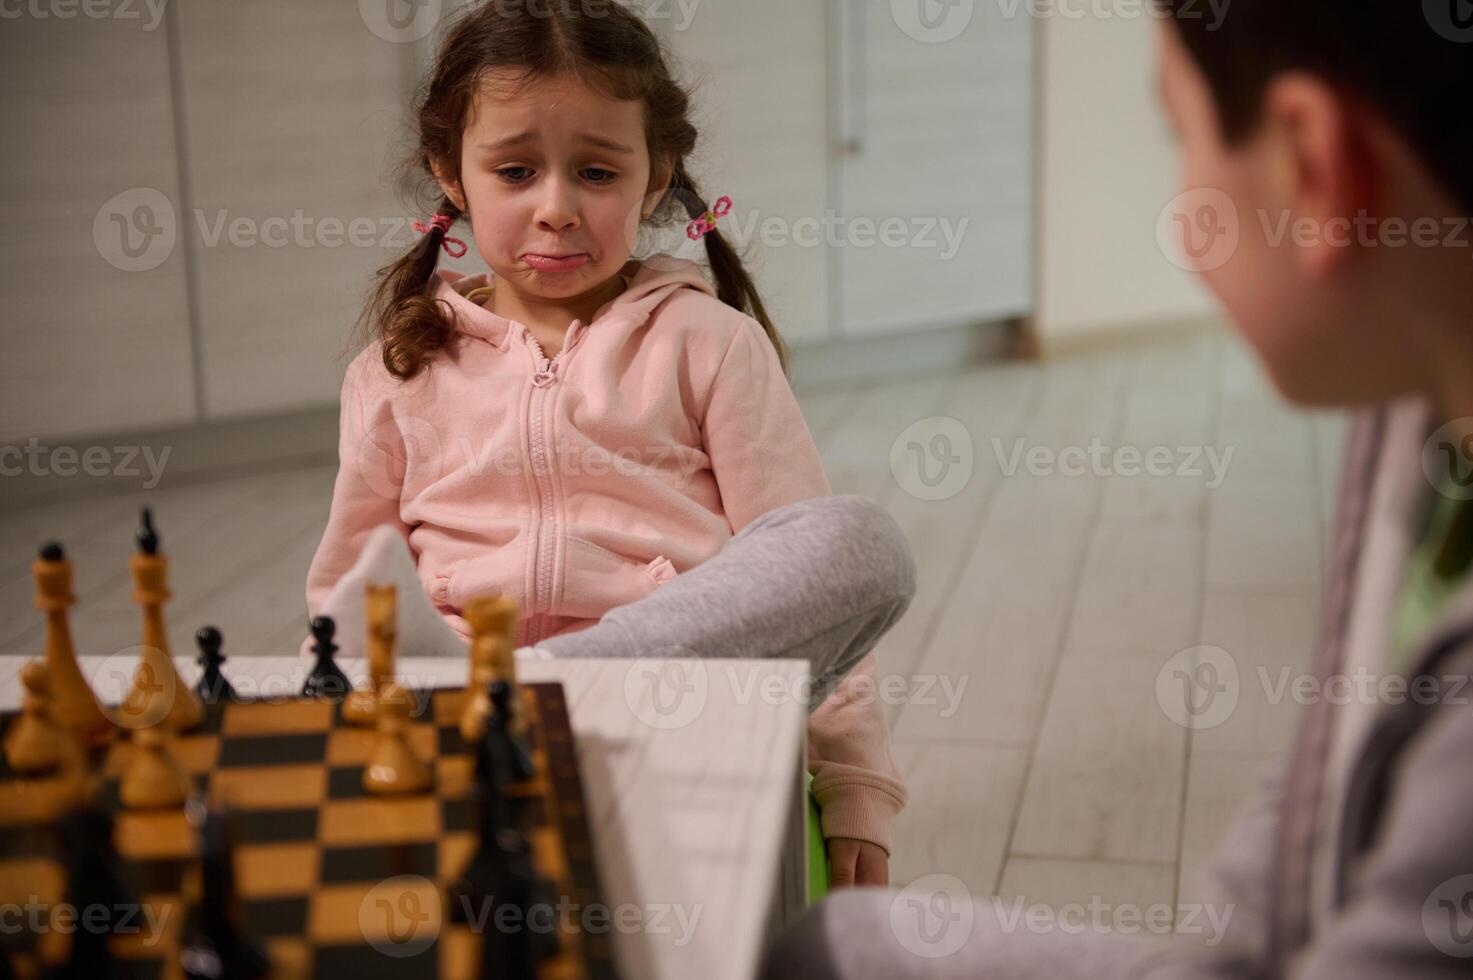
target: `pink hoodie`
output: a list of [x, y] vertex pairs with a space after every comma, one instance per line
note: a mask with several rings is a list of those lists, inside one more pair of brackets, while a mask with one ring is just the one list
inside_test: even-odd
[[[557, 355], [549, 360], [524, 325], [498, 316], [479, 304], [490, 293], [491, 277], [438, 270], [432, 288], [455, 313], [459, 334], [425, 372], [406, 384], [386, 373], [377, 342], [360, 353], [347, 368], [341, 393], [340, 462], [328, 524], [308, 573], [307, 602], [314, 615], [378, 524], [396, 525], [408, 540], [425, 593], [460, 636], [470, 635], [459, 610], [468, 598], [492, 592], [516, 598], [524, 614], [515, 639], [519, 647], [589, 627], [610, 609], [636, 601], [676, 575], [709, 559], [748, 522], [774, 508], [831, 492], [820, 458], [770, 342], [759, 322], [720, 301], [697, 265], [662, 257], [658, 267], [633, 261], [623, 269], [628, 289], [597, 312], [591, 325], [574, 320]], [[873, 763], [885, 792], [865, 794], [861, 832], [888, 850], [888, 824], [905, 800], [877, 702], [864, 742], [884, 747]], [[875, 782], [850, 772], [859, 787]]]

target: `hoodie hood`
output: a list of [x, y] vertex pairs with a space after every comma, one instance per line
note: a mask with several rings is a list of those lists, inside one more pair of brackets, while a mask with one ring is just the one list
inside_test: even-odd
[[[614, 317], [636, 324], [646, 321], [657, 308], [679, 290], [692, 289], [716, 297], [716, 291], [695, 262], [659, 254], [645, 261], [632, 260], [622, 268], [620, 274], [628, 286], [621, 294], [598, 310], [588, 327], [607, 317]], [[483, 339], [502, 350], [506, 347], [514, 322], [498, 315], [481, 305], [495, 284], [494, 274], [488, 271], [469, 276], [451, 269], [436, 269], [433, 296], [448, 303], [455, 312], [458, 331]], [[581, 322], [575, 320], [572, 328], [577, 328]], [[526, 330], [522, 324], [514, 324], [520, 329]]]

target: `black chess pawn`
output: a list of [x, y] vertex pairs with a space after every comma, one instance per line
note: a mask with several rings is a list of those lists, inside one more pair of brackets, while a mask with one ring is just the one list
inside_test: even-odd
[[42, 973], [46, 980], [129, 980], [132, 971], [110, 951], [107, 939], [113, 928], [123, 926], [124, 922], [112, 920], [139, 906], [123, 881], [114, 838], [114, 819], [108, 811], [100, 807], [89, 807], [66, 814], [59, 823], [60, 842], [66, 857], [66, 902], [73, 909], [104, 909], [107, 913], [106, 920], [99, 920], [93, 912], [88, 927], [73, 931], [65, 960]]
[[319, 616], [311, 620], [310, 630], [314, 640], [312, 649], [316, 656], [316, 660], [305, 682], [302, 693], [303, 697], [340, 700], [352, 689], [348, 677], [336, 663], [333, 656], [338, 648], [333, 641], [335, 633], [335, 622], [331, 617]]
[[219, 629], [213, 626], [204, 626], [196, 634], [196, 642], [200, 652], [197, 662], [203, 669], [195, 690], [206, 704], [213, 704], [236, 699], [236, 691], [220, 669], [227, 658], [221, 652], [223, 638]]
[[207, 809], [203, 802], [197, 800], [190, 804], [194, 819], [198, 820], [201, 861], [201, 893], [199, 903], [191, 912], [180, 954], [186, 980], [256, 980], [270, 973], [270, 964], [260, 947], [246, 936], [240, 926], [233, 865], [233, 849], [225, 814], [217, 809]]

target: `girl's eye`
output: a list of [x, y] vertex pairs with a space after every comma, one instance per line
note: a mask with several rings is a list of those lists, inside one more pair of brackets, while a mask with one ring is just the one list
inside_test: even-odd
[[513, 166], [499, 169], [495, 172], [510, 183], [519, 183], [526, 179], [526, 176], [530, 174], [530, 168], [522, 166]]
[[611, 171], [600, 168], [587, 168], [583, 172], [586, 177], [593, 183], [598, 184], [605, 184], [610, 183], [619, 176]]

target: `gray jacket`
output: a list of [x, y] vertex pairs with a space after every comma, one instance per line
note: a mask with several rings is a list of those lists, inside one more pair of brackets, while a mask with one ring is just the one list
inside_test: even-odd
[[[1153, 977], [1300, 978], [1466, 977], [1473, 973], [1473, 685], [1473, 582], [1471, 578], [1446, 606], [1432, 635], [1406, 660], [1408, 678], [1428, 674], [1437, 684], [1379, 705], [1342, 778], [1337, 832], [1327, 836], [1322, 820], [1336, 714], [1344, 709], [1323, 696], [1306, 707], [1286, 769], [1275, 774], [1240, 815], [1209, 873], [1210, 901], [1234, 903], [1234, 916], [1224, 941], [1207, 951], [1180, 947], [1145, 958], [1140, 973]], [[1364, 575], [1402, 580], [1404, 568], [1375, 567], [1364, 558], [1377, 482], [1427, 487], [1420, 464], [1425, 425], [1412, 428], [1421, 438], [1409, 439], [1393, 424], [1398, 414], [1427, 418], [1426, 407], [1401, 405], [1368, 412], [1354, 419], [1348, 440], [1314, 673], [1321, 682], [1346, 670], [1346, 643], [1354, 597]], [[1311, 884], [1318, 860], [1330, 883], [1328, 911], [1317, 916], [1312, 909]], [[1398, 516], [1409, 529], [1417, 516], [1406, 511]], [[1399, 493], [1397, 500], [1420, 500], [1419, 494]]]
[[[905, 894], [876, 889], [845, 889], [815, 908], [768, 953], [762, 977], [849, 980], [911, 977], [1004, 980], [1269, 980], [1342, 980], [1473, 976], [1473, 706], [1473, 582], [1472, 578], [1443, 609], [1439, 625], [1407, 662], [1410, 674], [1439, 679], [1433, 696], [1406, 696], [1347, 710], [1340, 699], [1320, 696], [1306, 707], [1289, 758], [1242, 809], [1203, 882], [1203, 901], [1232, 914], [1214, 944], [1182, 936], [1160, 945], [1117, 933], [1075, 935], [1002, 928], [987, 901], [973, 903], [969, 915], [947, 914], [966, 923], [957, 947], [941, 956], [916, 941]], [[1381, 659], [1416, 520], [1415, 508], [1427, 498], [1421, 460], [1429, 413], [1422, 403], [1401, 403], [1361, 414], [1351, 425], [1329, 565], [1315, 673], [1321, 684], [1354, 671], [1353, 651]]]

